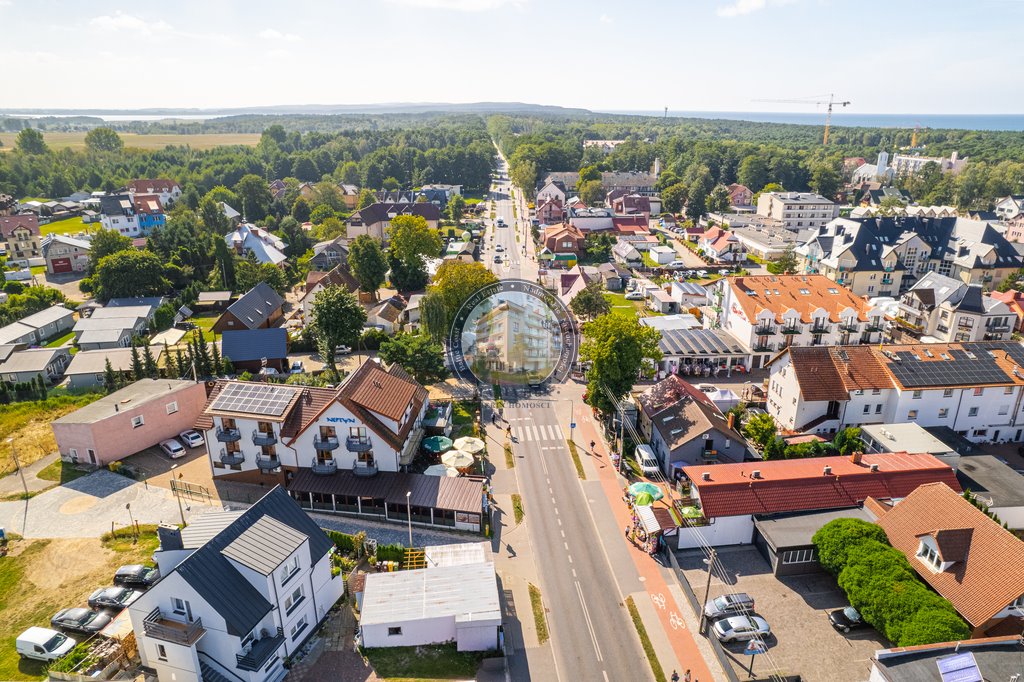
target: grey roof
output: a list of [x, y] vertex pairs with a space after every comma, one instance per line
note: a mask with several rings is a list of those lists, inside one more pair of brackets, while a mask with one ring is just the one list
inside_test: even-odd
[[[959, 456], [954, 466], [958, 480], [963, 488], [970, 491], [987, 502], [991, 500], [990, 507], [1015, 507], [1024, 506], [1024, 476], [994, 456], [981, 454], [979, 455]], [[944, 457], [942, 461], [950, 461]]]
[[118, 316], [96, 317], [94, 313], [92, 317], [80, 319], [76, 322], [73, 328], [74, 332], [79, 332], [109, 330], [130, 330], [134, 329], [146, 319], [141, 316]]
[[28, 335], [35, 335], [35, 328], [18, 322], [15, 322], [0, 328], [0, 343], [9, 343]]
[[994, 642], [986, 639], [965, 641], [889, 650], [876, 651], [873, 661], [875, 666], [881, 669], [883, 678], [890, 682], [942, 682], [938, 667], [938, 661], [956, 654], [972, 654], [984, 680], [1010, 680], [1021, 673], [1021, 661], [1022, 649], [1019, 635]]
[[58, 354], [71, 356], [67, 348], [41, 348], [18, 351], [14, 353], [0, 365], [0, 372], [9, 373], [43, 372]]
[[72, 424], [91, 424], [116, 414], [118, 410], [127, 410], [146, 403], [164, 398], [194, 385], [192, 381], [163, 379], [142, 379], [112, 393], [57, 419], [53, 423]]
[[264, 359], [278, 359], [287, 357], [287, 330], [283, 328], [267, 328], [265, 329], [229, 330], [222, 332], [221, 353], [223, 357], [229, 358], [234, 362], [243, 362]]
[[119, 326], [115, 328], [105, 329], [91, 329], [83, 331], [78, 338], [78, 345], [107, 343], [118, 344], [123, 337], [132, 335], [133, 328]]
[[244, 513], [244, 511], [222, 511], [220, 512], [209, 512], [192, 519], [186, 527], [180, 530], [182, 546], [185, 549], [198, 549], [230, 525]]
[[679, 356], [705, 357], [711, 355], [746, 355], [750, 352], [745, 350], [738, 340], [729, 333], [722, 330], [700, 329], [670, 329], [663, 331], [659, 347], [664, 355]]
[[225, 621], [229, 633], [243, 638], [274, 608], [250, 582], [242, 577], [223, 552], [266, 515], [307, 537], [311, 564], [315, 564], [333, 548], [333, 543], [309, 516], [288, 495], [283, 487], [277, 486], [177, 566], [175, 570]]
[[157, 296], [158, 297], [140, 297], [114, 298], [107, 301], [106, 307], [143, 306], [148, 306], [154, 309], [166, 302], [166, 298]]
[[89, 319], [99, 319], [118, 318], [133, 317], [148, 318], [154, 311], [153, 306], [143, 305], [130, 305], [126, 306], [109, 306], [97, 309], [91, 314]]
[[263, 516], [222, 550], [223, 554], [237, 562], [264, 575], [269, 575], [306, 541], [306, 536], [271, 517]]
[[258, 328], [267, 321], [273, 312], [280, 308], [284, 302], [274, 289], [264, 282], [260, 282], [227, 308], [227, 312], [229, 312], [250, 329]]
[[37, 328], [73, 316], [75, 312], [59, 305], [55, 305], [18, 320], [23, 324]]
[[[108, 358], [114, 371], [126, 371], [131, 369], [132, 363], [131, 348], [118, 348], [116, 349], [105, 349], [79, 352], [73, 356], [71, 362], [65, 372], [66, 375], [94, 374], [102, 374], [105, 370], [105, 363]], [[164, 351], [162, 347], [154, 346], [150, 348], [157, 362]]]
[[9, 357], [17, 350], [24, 348], [24, 344], [0, 344], [0, 363], [4, 362]]
[[833, 520], [843, 518], [854, 518], [871, 522], [875, 520], [869, 513], [859, 508], [836, 509], [819, 512], [755, 518], [755, 525], [771, 546], [777, 551], [783, 548], [805, 547], [811, 545], [813, 535], [823, 526]]
[[230, 301], [232, 295], [232, 291], [211, 291], [209, 292], [202, 292], [197, 295], [197, 302], [202, 303], [223, 302]]
[[500, 622], [500, 609], [494, 563], [477, 563], [383, 573], [371, 573], [366, 576], [360, 620], [362, 626], [406, 623], [413, 621], [449, 616], [460, 618], [470, 617], [475, 620], [494, 619]]

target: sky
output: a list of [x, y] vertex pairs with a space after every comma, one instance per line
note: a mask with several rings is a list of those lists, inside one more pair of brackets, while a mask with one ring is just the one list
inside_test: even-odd
[[1010, 86], [1024, 67], [1019, 28], [1024, 22], [1024, 0], [861, 0], [855, 4], [838, 0], [357, 0], [271, 2], [264, 0], [171, 0], [127, 3], [102, 0], [0, 0], [0, 68], [5, 76], [0, 108], [66, 108], [239, 107], [267, 105], [514, 101], [602, 110], [741, 111], [815, 111], [815, 105], [760, 102], [765, 99], [814, 99], [828, 92], [851, 102], [849, 113], [1024, 113], [1024, 89]]

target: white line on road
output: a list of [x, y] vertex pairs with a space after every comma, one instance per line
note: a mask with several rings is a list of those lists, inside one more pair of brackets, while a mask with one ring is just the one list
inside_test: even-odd
[[561, 520], [559, 519], [557, 519], [559, 526], [563, 525], [562, 524]]
[[576, 578], [577, 576], [575, 569], [571, 569], [572, 571], [573, 577]]
[[565, 538], [565, 534], [564, 530], [560, 530], [561, 535], [564, 539]]
[[582, 590], [578, 581], [574, 582], [578, 594], [585, 619], [592, 641], [596, 654], [597, 660], [602, 661], [603, 660], [597, 637], [583, 596]]
[[609, 679], [606, 671], [604, 670], [602, 670], [602, 674], [605, 681], [605, 682], [609, 682]]
[[553, 505], [556, 501], [554, 496], [553, 495], [551, 498]]
[[571, 555], [567, 555], [567, 557], [569, 561], [570, 564], [573, 563], [573, 560]]
[[566, 550], [568, 551], [569, 548], [567, 542], [563, 542], [563, 544]]

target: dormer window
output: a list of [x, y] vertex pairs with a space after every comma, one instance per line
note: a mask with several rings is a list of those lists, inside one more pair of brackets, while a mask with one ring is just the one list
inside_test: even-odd
[[922, 540], [917, 554], [918, 558], [923, 562], [929, 565], [934, 571], [939, 571], [942, 563], [938, 553], [937, 549], [931, 546]]

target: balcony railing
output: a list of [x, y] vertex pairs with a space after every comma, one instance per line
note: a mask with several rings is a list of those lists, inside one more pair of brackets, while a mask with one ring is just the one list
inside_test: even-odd
[[236, 442], [241, 439], [241, 431], [237, 428], [219, 428], [216, 432], [216, 439], [221, 442]]
[[313, 445], [315, 450], [324, 451], [333, 451], [339, 447], [339, 441], [337, 437], [321, 437], [319, 436], [314, 438]]
[[352, 474], [358, 477], [370, 477], [374, 476], [378, 473], [378, 469], [375, 464], [357, 461], [353, 465]]
[[829, 326], [823, 324], [818, 326], [817, 324], [812, 326], [810, 330], [812, 334], [826, 334], [830, 332]]
[[859, 331], [859, 326], [857, 323], [849, 322], [843, 322], [838, 326], [841, 331], [851, 332], [855, 332]]
[[893, 278], [888, 276], [881, 278], [881, 284], [886, 285], [888, 285], [893, 283]]
[[1003, 333], [1007, 332], [1011, 330], [1011, 326], [1007, 323], [1000, 324], [995, 324], [987, 325], [985, 329], [987, 333]]
[[776, 334], [777, 328], [773, 326], [759, 326], [754, 329], [756, 335], [762, 335], [766, 336]]
[[274, 636], [265, 636], [252, 643], [248, 652], [244, 654], [236, 654], [237, 667], [242, 670], [252, 672], [260, 670], [285, 641], [282, 628], [278, 627]]
[[282, 465], [278, 457], [266, 457], [261, 455], [257, 455], [256, 462], [257, 466], [260, 470], [269, 471], [279, 468]]
[[336, 473], [337, 469], [337, 462], [333, 459], [321, 461], [314, 458], [312, 462], [311, 469], [314, 474], [323, 475], [330, 475]]
[[346, 447], [349, 452], [359, 453], [360, 452], [366, 452], [372, 449], [372, 442], [369, 436], [348, 436], [346, 439]]
[[759, 343], [755, 344], [752, 350], [756, 352], [770, 352], [774, 350], [771, 344], [767, 343]]
[[255, 446], [267, 446], [277, 444], [277, 439], [273, 431], [267, 432], [254, 429], [252, 433], [252, 441]]
[[144, 619], [143, 624], [145, 634], [150, 637], [177, 644], [190, 647], [206, 633], [202, 625], [201, 618], [189, 623], [181, 622], [164, 617], [159, 607], [149, 613]]
[[220, 459], [221, 463], [227, 466], [235, 466], [244, 463], [245, 459], [244, 453], [240, 452], [228, 452], [224, 449], [220, 449]]
[[798, 327], [784, 327], [781, 329], [781, 333], [787, 335], [794, 335], [802, 333], [802, 330]]

